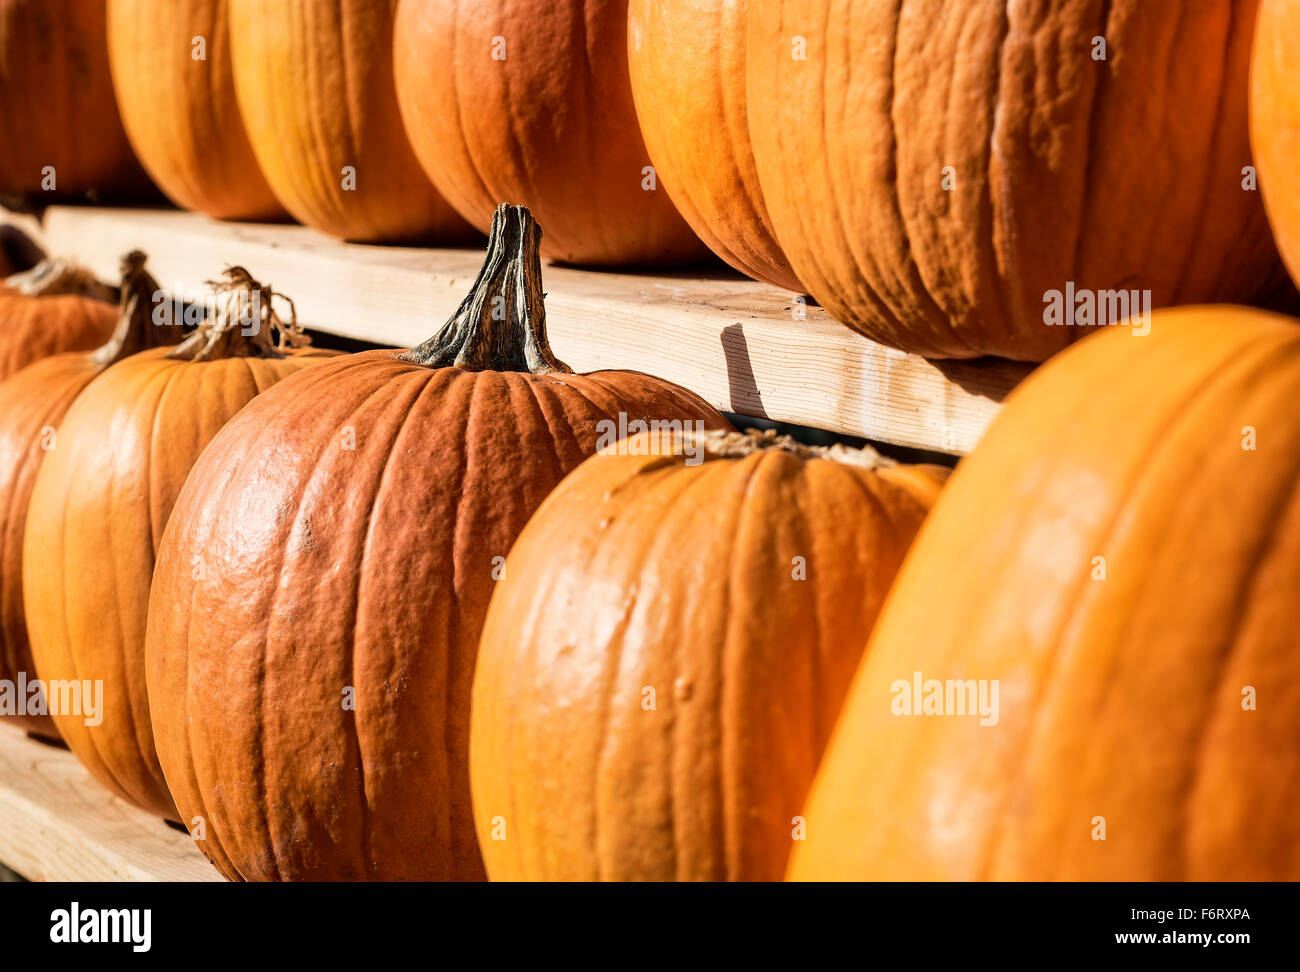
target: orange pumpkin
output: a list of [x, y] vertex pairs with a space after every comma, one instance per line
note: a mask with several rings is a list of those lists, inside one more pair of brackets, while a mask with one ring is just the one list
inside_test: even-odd
[[1254, 156], [1260, 175], [1260, 186], [1278, 245], [1294, 279], [1300, 281], [1300, 169], [1300, 3], [1295, 0], [1261, 0], [1259, 12], [1251, 80], [1251, 131]]
[[0, 0], [0, 157], [0, 192], [22, 197], [39, 196], [45, 200], [88, 195], [103, 198], [137, 195], [148, 190], [148, 182], [131, 152], [115, 103], [105, 37], [105, 0]]
[[284, 342], [302, 342], [295, 323], [282, 324], [272, 307], [273, 296], [239, 267], [226, 272], [224, 311], [174, 349], [158, 348], [131, 356], [105, 371], [80, 394], [59, 425], [58, 446], [41, 462], [28, 509], [23, 556], [24, 603], [32, 657], [40, 679], [89, 682], [98, 702], [98, 712], [51, 712], [60, 735], [93, 776], [122, 797], [156, 813], [176, 817], [154, 750], [144, 676], [144, 631], [156, 549], [179, 489], [204, 446], [245, 403], [289, 374], [320, 361], [323, 354], [283, 348]]
[[124, 125], [138, 157], [160, 188], [178, 205], [221, 219], [273, 219], [285, 216], [260, 171], [241, 120], [235, 97], [226, 0], [108, 0], [108, 39], [114, 85]]
[[724, 261], [747, 275], [799, 293], [805, 291], [776, 240], [762, 195], [749, 136], [745, 87], [746, 0], [633, 0], [628, 4], [630, 80], [640, 126], [650, 158], [665, 189], [694, 232]]
[[946, 472], [934, 467], [904, 467], [866, 450], [808, 448], [786, 439], [714, 432], [669, 437], [645, 433], [583, 463], [542, 505], [511, 551], [482, 633], [471, 710], [470, 764], [476, 827], [492, 880], [781, 880], [805, 796], [845, 692], [890, 583]]
[[1300, 877], [1300, 661], [1295, 650], [1300, 611], [1300, 427], [1293, 415], [1300, 384], [1300, 322], [1261, 311], [1223, 306], [1157, 312], [1145, 338], [1120, 327], [1087, 339], [1038, 371], [1014, 392], [978, 448], [958, 467], [904, 563], [842, 710], [807, 804], [807, 839], [793, 853], [790, 876], [810, 880], [1294, 880]]
[[[22, 595], [22, 547], [27, 511], [37, 472], [44, 456], [57, 447], [58, 425], [75, 399], [100, 372], [126, 357], [152, 347], [177, 343], [181, 328], [155, 325], [151, 317], [158, 285], [144, 267], [145, 256], [137, 251], [123, 259], [121, 297], [117, 328], [107, 344], [93, 352], [73, 352], [51, 355], [27, 367], [0, 384], [0, 679], [16, 685], [21, 679], [34, 684], [36, 674], [29, 647]], [[10, 719], [28, 730], [51, 737], [58, 736], [53, 723], [34, 693], [17, 699], [18, 712]]]
[[285, 208], [299, 221], [337, 237], [360, 241], [401, 241], [432, 238], [448, 243], [474, 237], [471, 229], [436, 192], [422, 172], [402, 130], [393, 85], [393, 19], [396, 0], [228, 0], [236, 96], [248, 135], [264, 176]]
[[64, 259], [44, 260], [32, 269], [6, 278], [0, 290], [0, 380], [6, 379], [37, 360], [63, 351], [87, 351], [99, 347], [111, 337], [118, 321], [115, 291], [97, 280], [87, 269]]
[[560, 260], [591, 265], [676, 264], [697, 261], [707, 253], [658, 184], [640, 134], [628, 76], [626, 3], [606, 0], [555, 0], [549, 3], [511, 3], [500, 0], [469, 5], [443, 0], [401, 0], [396, 22], [395, 73], [402, 117], [415, 152], [435, 185], [467, 220], [485, 231], [502, 200], [517, 200], [529, 206], [547, 229], [542, 254]]
[[1053, 325], [1068, 293], [1081, 300], [1146, 290], [1152, 306], [1252, 299], [1268, 281], [1278, 262], [1258, 192], [1250, 191], [1247, 92], [1256, 0], [1041, 2], [855, 0], [751, 0], [747, 57], [750, 130], [762, 191], [777, 238], [802, 282], [834, 318], [882, 343], [930, 356], [964, 358], [988, 354], [1041, 362], [1087, 331], [1085, 327]]
[[[662, 418], [727, 428], [726, 421], [696, 395], [666, 382], [633, 372], [570, 373], [547, 346], [536, 223], [523, 207], [502, 207], [494, 222], [488, 257], [467, 299], [438, 335], [410, 352], [373, 351], [347, 356], [287, 381], [252, 403], [214, 442], [195, 468], [162, 541], [148, 624], [148, 685], [159, 756], [182, 817], [206, 822], [200, 848], [228, 878], [252, 880], [481, 879], [484, 874], [471, 814], [468, 772], [469, 697], [479, 634], [504, 556], [533, 510], [619, 420]], [[204, 577], [196, 581], [190, 562], [203, 559]]]

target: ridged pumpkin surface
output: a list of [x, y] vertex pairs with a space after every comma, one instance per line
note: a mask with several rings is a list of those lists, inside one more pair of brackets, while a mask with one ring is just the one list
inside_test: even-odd
[[[181, 329], [152, 323], [152, 297], [159, 285], [144, 269], [145, 256], [134, 252], [124, 260], [122, 289], [128, 296], [120, 306], [116, 330], [109, 342], [95, 351], [56, 354], [33, 363], [0, 384], [0, 679], [17, 683], [22, 673], [30, 684], [37, 676], [30, 649], [23, 603], [22, 570], [23, 541], [28, 507], [40, 463], [58, 444], [58, 426], [76, 398], [97, 375], [120, 359], [151, 347], [177, 343]], [[46, 736], [58, 737], [53, 721], [47, 714], [21, 712], [12, 719], [24, 728]], [[18, 700], [21, 710], [27, 710], [31, 697]]]
[[[136, 153], [158, 186], [179, 206], [221, 219], [274, 219], [285, 214], [262, 175], [245, 132], [235, 96], [226, 0], [108, 0], [108, 37], [115, 90], [124, 124]], [[196, 58], [195, 39], [203, 40], [202, 58]]]
[[113, 332], [117, 318], [117, 306], [104, 300], [72, 294], [36, 296], [14, 293], [0, 289], [0, 380], [6, 379], [33, 362], [58, 352], [91, 350], [105, 343]]
[[792, 443], [715, 434], [695, 441], [704, 461], [655, 454], [653, 437], [640, 436], [584, 463], [542, 505], [510, 554], [482, 635], [472, 706], [471, 767], [475, 820], [489, 876], [495, 880], [781, 880], [810, 781], [887, 589], [940, 485], [943, 469], [894, 466], [867, 452], [810, 450]]
[[24, 599], [32, 653], [40, 678], [103, 681], [103, 722], [89, 727], [79, 715], [56, 715], [57, 730], [81, 762], [106, 787], [146, 809], [175, 819], [175, 810], [155, 754], [144, 674], [144, 635], [156, 549], [181, 487], [199, 454], [218, 431], [249, 400], [289, 374], [320, 361], [319, 353], [295, 353], [283, 358], [233, 357], [207, 361], [175, 360], [170, 349], [155, 349], [128, 358], [105, 372], [78, 397], [59, 427], [58, 446], [41, 464], [29, 506], [23, 556]]
[[396, 25], [395, 72], [403, 119], [420, 162], [447, 199], [472, 223], [485, 231], [497, 206], [504, 202], [527, 204], [546, 228], [543, 255], [570, 262], [597, 265], [678, 264], [706, 258], [707, 251], [680, 216], [662, 187], [643, 189], [649, 158], [639, 129], [627, 70], [627, 0], [401, 0]]
[[1275, 237], [1293, 278], [1300, 281], [1300, 3], [1295, 0], [1261, 0], [1251, 78], [1251, 129], [1254, 157], [1260, 173], [1261, 188]]
[[746, 0], [632, 0], [628, 5], [629, 72], [641, 131], [657, 174], [681, 214], [704, 243], [733, 267], [750, 276], [802, 294], [803, 289], [775, 238], [761, 192], [750, 140], [745, 86]]
[[[0, 153], [0, 192], [51, 199], [93, 192], [103, 198], [141, 192], [148, 183], [132, 153], [115, 102], [108, 60], [105, 15], [106, 0], [0, 0]], [[46, 166], [55, 167], [56, 189], [46, 193]]]
[[[430, 238], [445, 242], [469, 239], [475, 234], [431, 186], [420, 167], [402, 129], [393, 86], [393, 19], [396, 0], [228, 0], [235, 89], [244, 124], [263, 174], [283, 206], [299, 221], [335, 236], [356, 241], [401, 241]], [[345, 167], [351, 167], [354, 182], [346, 182]]]
[[[1296, 641], [1300, 615], [1300, 426], [1293, 417], [1300, 386], [1300, 322], [1259, 311], [1226, 306], [1158, 312], [1146, 338], [1118, 328], [1085, 340], [1035, 373], [1012, 396], [977, 449], [959, 466], [904, 563], [843, 709], [808, 801], [806, 840], [793, 853], [790, 876], [810, 880], [1295, 880], [1300, 872], [1300, 663]], [[925, 679], [998, 681], [997, 722], [959, 715], [894, 715], [897, 682], [912, 683], [917, 672]]]
[[[1242, 188], [1251, 159], [1247, 125], [1248, 77], [1256, 7], [1254, 0], [1042, 0], [1034, 3], [952, 0], [751, 0], [748, 63], [749, 120], [761, 186], [777, 238], [802, 282], [834, 318], [889, 346], [940, 357], [1000, 356], [1038, 362], [1082, 335], [1084, 328], [1046, 325], [1044, 296], [1052, 290], [1150, 289], [1153, 306], [1253, 298], [1275, 267], [1276, 255], [1258, 192]], [[1105, 60], [1093, 60], [1099, 37], [1105, 37]]]
[[[162, 765], [184, 819], [205, 817], [207, 839], [199, 846], [228, 878], [254, 880], [483, 879], [471, 814], [468, 773], [469, 699], [479, 633], [501, 563], [525, 521], [559, 480], [597, 448], [597, 422], [626, 410], [631, 417], [700, 418], [715, 426], [725, 423], [692, 394], [644, 375], [611, 372], [580, 376], [430, 368], [397, 360], [395, 351], [372, 351], [346, 357], [287, 381], [242, 413], [205, 454], [184, 491], [160, 557], [149, 626], [149, 686]], [[189, 563], [203, 557], [208, 578], [195, 582]], [[349, 686], [355, 694], [355, 710], [343, 707]]]

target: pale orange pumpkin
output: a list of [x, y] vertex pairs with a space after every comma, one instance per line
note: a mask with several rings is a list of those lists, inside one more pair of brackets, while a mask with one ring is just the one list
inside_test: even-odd
[[1300, 321], [1229, 305], [1156, 312], [1147, 337], [1121, 327], [1087, 338], [1040, 369], [1012, 394], [980, 445], [958, 467], [904, 563], [843, 707], [806, 807], [807, 839], [796, 845], [789, 876], [809, 880], [1296, 880], [1300, 875], [1300, 660], [1295, 647], [1300, 618], [1300, 425], [1293, 416], [1300, 385]]
[[471, 709], [470, 767], [476, 828], [492, 880], [780, 880], [797, 834], [806, 791], [885, 594], [947, 470], [899, 465], [868, 450], [811, 448], [770, 434], [648, 432], [616, 444], [581, 465], [543, 503], [512, 549], [483, 627]]
[[93, 776], [120, 796], [158, 814], [176, 818], [154, 749], [144, 677], [144, 634], [156, 549], [176, 498], [192, 465], [208, 442], [243, 405], [287, 375], [324, 360], [327, 353], [286, 346], [304, 341], [294, 322], [282, 323], [273, 309], [273, 294], [238, 267], [227, 270], [223, 313], [205, 323], [176, 349], [158, 348], [133, 355], [107, 369], [77, 397], [58, 428], [58, 445], [41, 463], [28, 507], [23, 556], [23, 595], [32, 657], [41, 680], [84, 680], [102, 684], [100, 722], [89, 726], [81, 713], [52, 713], [58, 732]]
[[[135, 353], [157, 346], [177, 343], [182, 333], [179, 327], [154, 324], [151, 316], [160, 287], [145, 268], [145, 255], [134, 251], [123, 259], [118, 325], [109, 341], [96, 351], [60, 353], [43, 358], [0, 383], [0, 678], [16, 685], [22, 677], [30, 684], [37, 678], [29, 647], [22, 595], [22, 551], [27, 512], [38, 469], [46, 454], [58, 447], [58, 426], [75, 399], [100, 372]], [[21, 710], [12, 719], [24, 728], [45, 736], [58, 736], [53, 722], [33, 695], [17, 700]]]

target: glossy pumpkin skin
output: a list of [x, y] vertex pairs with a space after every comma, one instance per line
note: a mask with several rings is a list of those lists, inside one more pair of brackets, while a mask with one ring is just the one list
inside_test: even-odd
[[[625, 409], [631, 417], [698, 418], [717, 428], [726, 422], [694, 394], [644, 375], [608, 371], [584, 376], [431, 368], [399, 360], [393, 351], [371, 351], [342, 358], [290, 379], [250, 405], [213, 443], [186, 484], [160, 554], [148, 629], [149, 690], [162, 766], [183, 817], [206, 819], [205, 855], [229, 878], [250, 880], [483, 879], [471, 814], [467, 760], [471, 682], [479, 633], [501, 562], [529, 516], [564, 475], [597, 448], [599, 422]], [[207, 579], [195, 582], [189, 562], [202, 556]], [[343, 706], [348, 687], [355, 693], [355, 710]]]
[[155, 755], [144, 674], [144, 634], [156, 549], [183, 482], [203, 448], [242, 405], [283, 378], [321, 360], [321, 352], [294, 353], [278, 359], [239, 357], [197, 362], [172, 359], [165, 348], [143, 352], [114, 365], [86, 388], [69, 409], [58, 431], [58, 445], [42, 462], [30, 500], [23, 551], [24, 601], [33, 659], [41, 679], [86, 679], [103, 681], [103, 722], [89, 727], [80, 716], [61, 714], [53, 717], [60, 735], [93, 776], [118, 795], [152, 812], [178, 820]]
[[[1147, 338], [1117, 328], [1087, 339], [1041, 369], [1016, 390], [978, 448], [959, 467], [908, 555], [844, 707], [808, 801], [808, 838], [793, 853], [790, 876], [809, 880], [1293, 880], [1300, 876], [1300, 707], [1295, 638], [1300, 616], [1300, 428], [1293, 417], [1300, 386], [1300, 327], [1291, 319], [1242, 307], [1176, 309], [1156, 314]], [[989, 727], [970, 717], [892, 715], [893, 682], [924, 678], [999, 680], [999, 720]], [[1258, 694], [1255, 708], [1245, 706], [1247, 686]], [[1093, 839], [1102, 817], [1106, 839]]]
[[30, 296], [0, 289], [0, 382], [36, 361], [59, 352], [92, 350], [105, 343], [112, 334], [117, 320], [117, 309], [115, 305], [96, 298], [70, 294], [39, 296]]
[[[284, 218], [285, 214], [260, 171], [242, 121], [235, 98], [226, 0], [108, 0], [108, 36], [114, 86], [126, 130], [137, 155], [157, 185], [178, 205], [220, 219], [252, 220]], [[206, 59], [195, 60], [194, 38], [204, 39]]]
[[746, 0], [632, 0], [628, 5], [628, 50], [630, 79], [641, 131], [658, 177], [682, 216], [705, 244], [732, 267], [754, 278], [801, 294], [805, 291], [776, 240], [763, 199], [750, 141], [745, 85]]
[[866, 467], [773, 446], [741, 453], [712, 452], [702, 464], [654, 454], [653, 437], [643, 436], [586, 462], [545, 501], [512, 550], [482, 633], [472, 706], [471, 769], [475, 823], [492, 880], [781, 880], [808, 786], [889, 584], [943, 479], [936, 467]]
[[[0, 0], [0, 135], [0, 192], [23, 196], [38, 196], [46, 201], [92, 193], [102, 198], [139, 195], [149, 186], [134, 157], [123, 129], [113, 94], [105, 38], [105, 0]], [[46, 166], [55, 167], [57, 190], [46, 192]]]
[[[403, 133], [392, 83], [393, 16], [396, 0], [228, 0], [235, 89], [244, 125], [263, 174], [283, 207], [302, 223], [343, 239], [377, 242], [428, 239], [454, 243], [476, 235], [428, 183]], [[355, 189], [345, 189], [345, 166], [354, 169]]]
[[[467, 4], [449, 0], [401, 0], [396, 23], [395, 73], [402, 114], [412, 145], [430, 178], [462, 216], [485, 231], [498, 204], [506, 202], [527, 204], [546, 228], [542, 255], [567, 262], [593, 265], [682, 264], [707, 258], [707, 251], [680, 216], [660, 184], [653, 191], [641, 188], [650, 159], [640, 133], [627, 72], [627, 0], [532, 0]], [[505, 38], [505, 59], [493, 59], [495, 38]]]
[[1300, 12], [1297, 0], [1261, 0], [1251, 78], [1251, 129], [1254, 157], [1260, 176], [1260, 186], [1276, 240], [1293, 278], [1300, 280], [1300, 186]]
[[[1052, 290], [1150, 289], [1153, 306], [1253, 299], [1277, 264], [1259, 193], [1242, 188], [1250, 158], [1246, 96], [1256, 0], [1201, 0], [1013, 3], [954, 0], [751, 0], [748, 63], [750, 127], [762, 190], [778, 239], [803, 283], [835, 319], [887, 345], [936, 357], [965, 358], [988, 354], [1039, 362], [1081, 336], [1085, 328], [1044, 324], [1045, 295]], [[1107, 61], [1093, 61], [1094, 37], [1105, 35]], [[794, 59], [796, 38], [806, 41], [806, 60]]]

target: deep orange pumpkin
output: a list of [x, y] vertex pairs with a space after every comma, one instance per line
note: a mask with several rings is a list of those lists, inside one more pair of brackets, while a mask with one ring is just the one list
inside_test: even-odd
[[554, 0], [517, 3], [494, 0], [470, 5], [448, 0], [401, 0], [396, 22], [395, 73], [403, 120], [419, 160], [436, 186], [466, 219], [485, 231], [499, 203], [514, 199], [530, 207], [547, 230], [542, 254], [567, 262], [597, 265], [670, 264], [697, 261], [708, 254], [647, 168], [651, 163], [638, 127], [628, 74], [626, 0]]
[[429, 238], [448, 243], [472, 238], [476, 235], [432, 187], [422, 171], [402, 130], [393, 85], [393, 20], [396, 0], [228, 0], [235, 89], [243, 121], [263, 174], [283, 206], [299, 221], [335, 236], [357, 241], [403, 241]]
[[[1293, 413], [1300, 387], [1300, 322], [1260, 311], [1222, 306], [1158, 311], [1145, 338], [1119, 327], [1087, 339], [1044, 366], [1015, 391], [977, 449], [959, 465], [904, 563], [837, 723], [807, 806], [807, 840], [796, 845], [790, 875], [810, 880], [1294, 880], [1300, 877], [1300, 657], [1296, 650], [1300, 602], [1300, 426]], [[986, 716], [970, 714], [982, 681]]]
[[[436, 337], [410, 352], [374, 351], [348, 356], [290, 379], [254, 402], [218, 437], [196, 466], [162, 541], [148, 627], [148, 682], [159, 756], [183, 818], [204, 820], [203, 852], [231, 879], [481, 879], [484, 874], [471, 814], [468, 772], [469, 699], [479, 633], [504, 558], [525, 522], [550, 491], [619, 421], [658, 418], [729, 427], [702, 399], [670, 383], [632, 372], [569, 373], [547, 346], [536, 224], [524, 208], [503, 206], [494, 222], [487, 260], [466, 301]], [[192, 578], [195, 557], [204, 562], [204, 579]]]
[[[205, 324], [176, 349], [158, 348], [131, 356], [105, 371], [79, 395], [59, 425], [58, 446], [41, 462], [28, 509], [23, 556], [24, 603], [32, 657], [40, 679], [102, 681], [102, 723], [92, 726], [79, 714], [52, 713], [58, 732], [92, 775], [120, 796], [161, 815], [176, 817], [154, 750], [144, 678], [144, 631], [156, 549], [176, 497], [194, 461], [218, 430], [249, 400], [289, 374], [320, 361], [329, 353], [276, 348], [275, 337], [300, 342], [295, 322], [282, 326], [272, 308], [273, 297], [240, 267], [227, 271], [227, 312]], [[235, 304], [256, 293], [260, 301], [251, 328], [235, 312]]]
[[495, 880], [781, 880], [799, 825], [807, 788], [888, 587], [947, 470], [900, 466], [867, 450], [808, 448], [787, 439], [716, 432], [663, 437], [644, 433], [586, 461], [547, 498], [512, 549], [485, 624], [474, 683], [470, 748], [474, 817], [489, 876]]
[[1254, 158], [1259, 170], [1262, 193], [1278, 245], [1294, 279], [1300, 282], [1300, 3], [1295, 0], [1261, 0], [1257, 28], [1251, 80], [1251, 130]]
[[101, 283], [85, 268], [64, 259], [46, 260], [29, 270], [6, 278], [0, 290], [0, 382], [45, 356], [66, 351], [86, 351], [101, 347], [111, 336], [119, 321], [114, 289]]
[[[152, 347], [177, 343], [181, 328], [155, 325], [151, 318], [158, 284], [145, 269], [145, 255], [135, 251], [123, 260], [119, 316], [116, 330], [107, 344], [93, 352], [73, 352], [51, 355], [27, 367], [0, 384], [0, 679], [16, 685], [21, 677], [31, 684], [37, 678], [30, 651], [22, 598], [22, 546], [28, 506], [39, 466], [45, 455], [58, 446], [58, 426], [74, 400], [99, 373], [122, 359]], [[21, 711], [11, 719], [29, 730], [48, 736], [58, 736], [53, 722], [33, 695], [16, 700]]]
[[1086, 332], [1084, 327], [1048, 325], [1051, 292], [1149, 291], [1152, 306], [1252, 299], [1269, 280], [1278, 262], [1258, 191], [1249, 191], [1248, 78], [1256, 0], [1112, 0], [1106, 3], [939, 0], [751, 0], [747, 69], [750, 129], [762, 190], [777, 238], [801, 281], [834, 318], [882, 343], [931, 356], [964, 358], [989, 354], [1040, 362]]
[[747, 275], [799, 293], [805, 292], [776, 240], [762, 195], [750, 140], [745, 88], [746, 0], [633, 0], [628, 4], [630, 80], [640, 126], [650, 158], [665, 189], [694, 232], [724, 261]]
[[0, 193], [49, 200], [89, 194], [103, 199], [141, 194], [149, 185], [129, 146], [115, 102], [108, 60], [105, 14], [106, 0], [0, 0], [0, 171]]
[[114, 85], [125, 128], [138, 157], [160, 188], [180, 206], [221, 219], [272, 219], [286, 216], [258, 167], [236, 104], [226, 0], [108, 0], [108, 40]]

